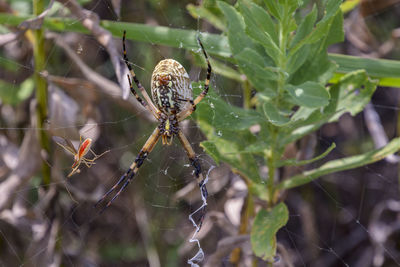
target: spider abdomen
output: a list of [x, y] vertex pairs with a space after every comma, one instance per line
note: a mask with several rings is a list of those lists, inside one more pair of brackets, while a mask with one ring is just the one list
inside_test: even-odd
[[172, 59], [166, 59], [159, 62], [156, 66], [152, 74], [151, 85], [152, 97], [154, 102], [163, 113], [168, 114], [176, 114], [185, 109], [193, 100], [191, 82], [188, 74], [183, 66], [178, 62]]

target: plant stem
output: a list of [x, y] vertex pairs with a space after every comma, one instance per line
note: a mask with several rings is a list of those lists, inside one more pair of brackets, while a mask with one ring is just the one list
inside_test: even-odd
[[[45, 79], [42, 78], [40, 74], [44, 69], [45, 65], [44, 34], [43, 29], [38, 29], [33, 31], [34, 35], [34, 62], [35, 68], [34, 77], [36, 85], [36, 96], [37, 104], [36, 111], [38, 134], [40, 144], [42, 151], [42, 157], [44, 153], [45, 158], [42, 163], [42, 170], [43, 178], [42, 183], [46, 185], [50, 184], [50, 168], [46, 161], [45, 161], [50, 152], [50, 144], [49, 139], [46, 133], [43, 128], [44, 122], [47, 118], [47, 85]], [[43, 12], [44, 8], [44, 0], [33, 0], [33, 9], [36, 16]]]
[[[275, 100], [276, 107], [279, 107], [281, 99], [283, 94], [286, 81], [285, 74], [287, 62], [286, 47], [287, 47], [288, 31], [287, 26], [290, 20], [290, 16], [286, 7], [285, 8], [284, 13], [282, 20], [279, 24], [279, 42], [280, 54], [278, 58], [277, 66], [279, 69], [279, 77], [277, 83], [278, 95]], [[269, 199], [268, 200], [268, 204], [271, 208], [275, 204], [275, 200], [274, 195], [276, 189], [274, 183], [276, 167], [276, 162], [280, 157], [281, 149], [280, 149], [278, 140], [279, 136], [279, 129], [281, 128], [271, 125], [271, 144], [272, 144], [271, 148], [267, 154], [268, 178], [267, 186]]]
[[243, 82], [243, 86], [244, 90], [243, 94], [244, 98], [243, 105], [245, 109], [250, 109], [251, 107], [251, 86], [248, 80], [247, 80]]

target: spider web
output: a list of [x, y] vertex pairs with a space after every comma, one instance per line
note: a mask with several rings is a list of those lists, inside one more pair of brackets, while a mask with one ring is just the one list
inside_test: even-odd
[[[8, 209], [1, 211], [0, 235], [6, 245], [0, 261], [5, 266], [21, 265], [27, 262], [40, 262], [50, 254], [53, 263], [61, 262], [66, 265], [97, 264], [108, 265], [133, 263], [137, 266], [174, 266], [192, 262], [192, 266], [200, 264], [215, 251], [217, 242], [230, 235], [229, 226], [237, 231], [241, 208], [247, 195], [239, 178], [231, 173], [226, 165], [218, 166], [198, 146], [205, 136], [194, 122], [185, 121], [183, 126], [209, 180], [208, 214], [202, 230], [198, 233], [193, 217], [204, 204], [194, 181], [193, 171], [180, 144], [175, 142], [169, 147], [158, 144], [129, 186], [103, 215], [99, 215], [92, 206], [105, 190], [109, 189], [127, 169], [157, 124], [146, 120], [143, 111], [130, 112], [102, 95], [98, 89], [93, 89], [100, 97], [90, 116], [83, 115], [85, 107], [72, 95], [68, 97], [58, 84], [54, 88], [71, 111], [66, 118], [76, 118], [51, 125], [60, 136], [77, 140], [76, 129], [82, 129], [81, 134], [93, 134], [96, 138], [93, 148], [96, 153], [111, 150], [90, 169], [82, 166], [81, 172], [68, 179], [53, 180], [54, 190], [46, 192], [39, 186], [40, 174], [34, 173], [28, 181], [11, 195], [14, 200]], [[285, 250], [279, 249], [278, 266], [285, 260], [284, 251], [288, 253], [295, 266], [364, 266], [371, 263], [375, 266], [400, 266], [399, 251], [397, 247], [399, 201], [398, 197], [397, 164], [383, 161], [373, 165], [324, 177], [300, 188], [289, 191], [285, 202], [290, 210], [290, 221], [278, 234], [278, 242]], [[326, 159], [333, 159], [357, 154], [359, 147], [373, 148], [361, 113], [354, 118], [344, 115], [338, 123], [326, 125], [313, 136], [317, 150], [323, 151], [334, 141], [338, 147]], [[128, 42], [128, 55], [142, 84], [149, 90], [149, 78], [156, 63], [162, 58], [173, 58], [183, 63], [193, 81], [204, 81], [205, 71], [192, 64], [190, 53], [182, 49], [167, 49], [151, 43]], [[29, 99], [14, 106], [1, 104], [1, 132], [2, 154], [11, 158], [2, 160], [2, 165], [12, 165], [17, 159], [21, 141], [31, 128], [28, 115], [17, 121], [18, 112], [29, 109]], [[97, 61], [91, 67], [111, 80], [114, 72], [103, 49], [90, 34], [72, 36], [76, 53], [82, 55], [86, 62]], [[372, 103], [390, 137], [395, 133], [393, 119], [399, 111], [397, 106], [398, 92], [392, 88], [377, 91]], [[47, 64], [50, 74], [65, 78], [81, 77], [76, 67], [70, 60], [60, 60], [60, 48], [54, 46], [48, 53]], [[233, 107], [242, 103], [241, 87], [234, 83], [213, 75], [210, 88]], [[54, 154], [49, 162], [52, 171], [68, 175], [73, 159], [53, 143]], [[158, 15], [172, 27], [192, 28], [182, 17], [187, 16], [186, 10], [176, 11], [183, 16], [171, 16], [161, 9]], [[27, 72], [35, 72], [29, 60], [17, 66]], [[0, 62], [7, 63], [13, 61], [4, 51], [0, 57]], [[31, 207], [36, 207], [34, 219], [27, 219]], [[0, 188], [10, 177], [7, 172], [1, 178]], [[52, 199], [56, 201], [58, 209], [48, 209]], [[221, 263], [229, 267], [228, 254]], [[243, 249], [243, 254], [250, 253], [248, 244]], [[11, 87], [18, 90], [21, 84], [15, 83]], [[21, 245], [21, 240], [27, 241], [33, 245]], [[99, 2], [90, 9], [97, 12]], [[116, 20], [110, 8], [108, 16]], [[44, 211], [54, 211], [51, 216]], [[217, 220], [221, 214], [225, 220]], [[61, 244], [57, 251], [55, 243]], [[227, 180], [219, 186], [220, 180]]]

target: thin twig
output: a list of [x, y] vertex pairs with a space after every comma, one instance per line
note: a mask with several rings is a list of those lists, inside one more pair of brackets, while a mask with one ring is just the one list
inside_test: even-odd
[[112, 64], [114, 67], [117, 79], [119, 83], [123, 89], [123, 98], [126, 99], [129, 95], [129, 88], [127, 78], [128, 70], [124, 63], [121, 60], [120, 54], [117, 49], [113, 41], [112, 34], [108, 31], [103, 28], [99, 25], [99, 19], [98, 15], [88, 10], [84, 9], [74, 0], [57, 0], [66, 6], [76, 18], [80, 20], [83, 26], [87, 28], [91, 32], [101, 45], [105, 47], [110, 57]]
[[[94, 84], [106, 94], [119, 103], [122, 103], [129, 107], [136, 113], [143, 118], [149, 121], [155, 121], [154, 117], [150, 114], [148, 112], [144, 112], [145, 108], [141, 105], [132, 97], [128, 98], [128, 100], [123, 100], [121, 91], [119, 86], [115, 83], [103, 77], [86, 65], [76, 53], [73, 49], [71, 49], [65, 40], [61, 35], [53, 33], [47, 33], [45, 37], [53, 39], [58, 46], [64, 49], [64, 50], [71, 60], [78, 66], [82, 73], [90, 82]], [[41, 74], [49, 80], [53, 80], [51, 76], [46, 73]]]

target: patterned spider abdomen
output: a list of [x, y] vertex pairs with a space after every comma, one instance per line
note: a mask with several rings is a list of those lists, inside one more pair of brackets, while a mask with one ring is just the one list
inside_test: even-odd
[[151, 88], [153, 101], [164, 114], [176, 114], [188, 107], [193, 100], [191, 82], [188, 74], [183, 66], [178, 62], [172, 59], [166, 59], [159, 62], [154, 69], [151, 80]]

